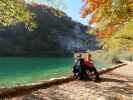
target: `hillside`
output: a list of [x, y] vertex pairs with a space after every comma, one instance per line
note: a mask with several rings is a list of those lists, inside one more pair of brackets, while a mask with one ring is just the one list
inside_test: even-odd
[[87, 49], [92, 49], [97, 48], [97, 44], [95, 40], [95, 36], [85, 34], [86, 30], [87, 32], [87, 27], [79, 23], [74, 21], [63, 12], [55, 9], [51, 7], [49, 7], [45, 5], [31, 4], [33, 5], [28, 5], [29, 9], [34, 13], [34, 19], [35, 19], [37, 23], [37, 27], [34, 31], [30, 32], [22, 23], [16, 24], [18, 25], [8, 27], [4, 27], [0, 29], [0, 56], [66, 56], [71, 55], [71, 54], [76, 48]]

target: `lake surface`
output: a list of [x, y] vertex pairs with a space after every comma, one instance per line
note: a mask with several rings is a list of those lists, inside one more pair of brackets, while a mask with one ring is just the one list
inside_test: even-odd
[[[30, 83], [39, 81], [40, 80], [45, 80], [50, 78], [59, 77], [59, 76], [71, 74], [71, 71], [73, 63], [73, 58], [39, 58], [27, 58], [11, 57], [7, 57], [5, 58], [0, 58], [0, 87], [8, 87], [17, 85]], [[95, 60], [95, 64], [97, 68], [99, 68], [106, 67], [112, 65], [101, 61]]]

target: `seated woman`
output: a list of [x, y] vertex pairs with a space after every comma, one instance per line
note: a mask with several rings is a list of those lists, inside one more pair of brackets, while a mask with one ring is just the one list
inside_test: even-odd
[[92, 74], [94, 71], [95, 79], [96, 81], [100, 81], [99, 73], [97, 71], [93, 63], [93, 61], [91, 57], [91, 54], [87, 54], [86, 58], [84, 59], [86, 70], [90, 70], [88, 71]]

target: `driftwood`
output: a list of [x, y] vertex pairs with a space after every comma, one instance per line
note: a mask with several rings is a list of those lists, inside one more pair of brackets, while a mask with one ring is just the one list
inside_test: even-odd
[[[68, 82], [75, 80], [73, 76], [71, 74], [71, 76], [56, 78], [48, 80], [38, 83], [21, 86], [18, 86], [10, 88], [1, 88], [0, 91], [0, 99], [9, 98], [18, 96], [22, 96], [22, 95], [30, 93], [39, 89], [43, 89], [51, 87], [49, 86], [57, 85]], [[127, 64], [124, 63], [123, 64], [119, 64], [115, 66], [109, 67], [111, 68], [101, 69], [99, 72], [99, 74], [104, 74], [115, 69], [123, 66]]]

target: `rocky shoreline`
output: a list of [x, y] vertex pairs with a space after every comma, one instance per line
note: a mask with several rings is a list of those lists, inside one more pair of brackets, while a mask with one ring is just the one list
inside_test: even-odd
[[[21, 96], [19, 97], [19, 99], [14, 99], [17, 100], [22, 100], [24, 99], [20, 99], [20, 97], [24, 95], [35, 93], [33, 92], [36, 91], [40, 89], [44, 89], [44, 90], [50, 87], [51, 90], [51, 86], [53, 86], [57, 87], [54, 85], [61, 86], [61, 84], [66, 82], [70, 82], [70, 83], [74, 80], [72, 76], [68, 76], [70, 77], [62, 77], [49, 80], [40, 82], [41, 83], [27, 84], [29, 85], [20, 86], [9, 88], [1, 88], [0, 91], [0, 99], [2, 100], [6, 98], [10, 98], [9, 100], [11, 100], [11, 97]], [[127, 65], [124, 63], [120, 64], [117, 64], [119, 65], [112, 66], [108, 68], [104, 68], [99, 71], [100, 74], [105, 74], [105, 73], [118, 68]], [[31, 100], [33, 99], [29, 99], [27, 100]], [[39, 100], [41, 99], [37, 99], [35, 100]]]
[[92, 81], [73, 81], [66, 84], [59, 85], [55, 86], [53, 86], [50, 88], [45, 89], [41, 89], [37, 91], [27, 95], [20, 97], [12, 99], [12, 100], [16, 99], [14, 100], [133, 100], [133, 87], [130, 85], [128, 84], [131, 83], [127, 80], [122, 78], [118, 78], [110, 75], [103, 75], [102, 78], [102, 82], [98, 83], [96, 83]]

